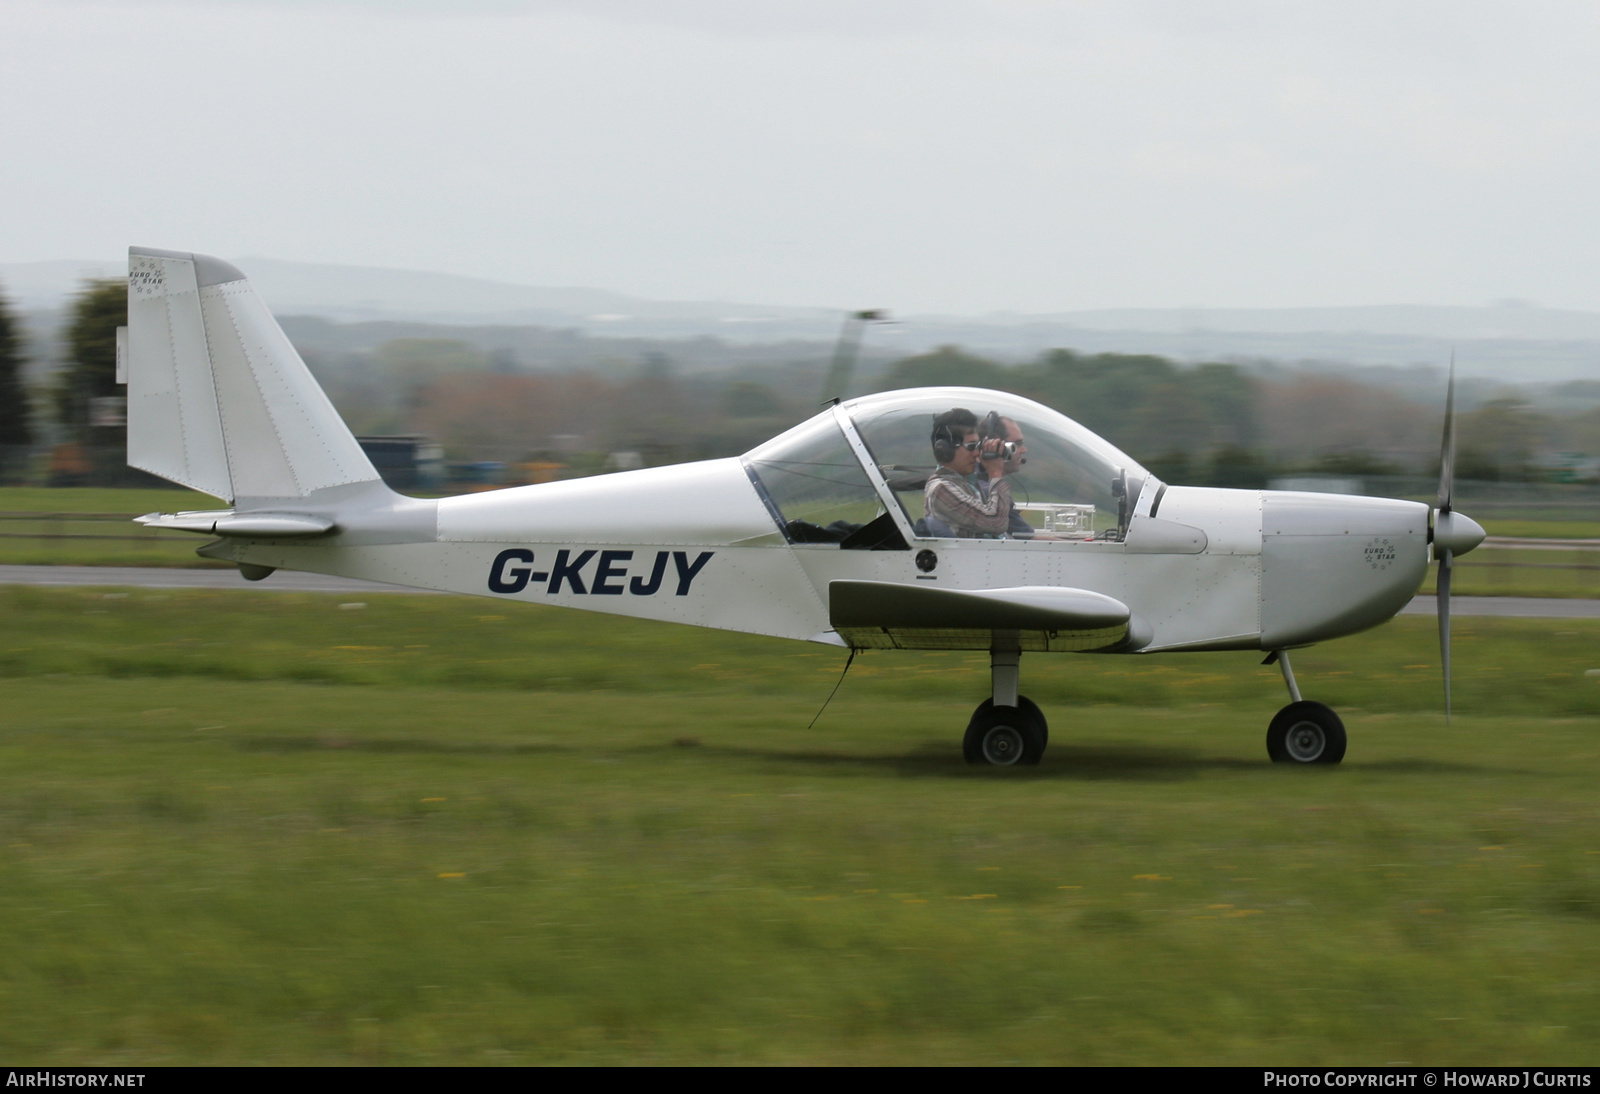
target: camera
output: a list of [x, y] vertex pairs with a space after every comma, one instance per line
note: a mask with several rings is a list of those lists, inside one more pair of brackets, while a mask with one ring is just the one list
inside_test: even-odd
[[[986, 441], [1005, 437], [1007, 430], [998, 412], [991, 411], [979, 425], [979, 435]], [[1002, 461], [1010, 462], [1016, 459], [1018, 448], [1017, 442], [1005, 441], [999, 446], [997, 454]], [[982, 458], [994, 458], [986, 452]]]

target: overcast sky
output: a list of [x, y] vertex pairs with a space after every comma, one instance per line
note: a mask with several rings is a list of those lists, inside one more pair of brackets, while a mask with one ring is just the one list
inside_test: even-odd
[[1068, 310], [1093, 307], [1480, 304], [1513, 297], [1558, 307], [1600, 310], [1600, 5], [1589, 3], [1060, 3], [990, 0], [608, 0], [107, 2], [0, 0], [0, 261], [115, 258], [130, 243], [220, 254], [434, 270], [540, 285], [586, 285], [653, 297], [963, 312]]

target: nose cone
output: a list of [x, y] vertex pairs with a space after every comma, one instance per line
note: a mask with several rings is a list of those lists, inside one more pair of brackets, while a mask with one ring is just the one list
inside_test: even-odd
[[1262, 648], [1278, 648], [1319, 641], [1357, 632], [1388, 620], [1410, 600], [1426, 572], [1429, 507], [1416, 502], [1374, 498], [1264, 491], [1263, 496], [1263, 559], [1260, 619]]
[[1471, 518], [1457, 512], [1441, 512], [1436, 515], [1433, 531], [1433, 542], [1436, 553], [1441, 550], [1449, 550], [1454, 556], [1467, 553], [1482, 543], [1486, 536], [1486, 530]]

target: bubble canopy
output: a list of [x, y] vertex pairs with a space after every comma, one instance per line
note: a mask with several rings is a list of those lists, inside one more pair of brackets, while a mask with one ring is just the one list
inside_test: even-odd
[[[847, 401], [836, 411], [832, 408], [746, 454], [745, 462], [753, 477], [784, 497], [770, 497], [786, 518], [794, 502], [781, 478], [804, 482], [809, 520], [818, 521], [824, 508], [855, 523], [882, 512], [881, 497], [893, 495], [913, 527], [925, 514], [922, 482], [937, 466], [930, 442], [934, 417], [959, 407], [970, 411], [981, 423], [991, 412], [1014, 423], [1025, 447], [1025, 462], [1007, 470], [1014, 500], [1033, 525], [1059, 518], [1079, 521], [1075, 538], [1116, 538], [1149, 473], [1112, 444], [1060, 413], [1024, 397], [978, 388], [946, 387], [894, 391]], [[838, 426], [840, 416], [849, 422], [869, 456], [863, 468], [855, 458], [860, 451]], [[837, 495], [833, 505], [817, 506], [823, 495]]]

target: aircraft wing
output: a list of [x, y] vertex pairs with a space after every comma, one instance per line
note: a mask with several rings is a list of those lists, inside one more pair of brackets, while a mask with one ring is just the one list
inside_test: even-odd
[[996, 645], [1014, 643], [1023, 651], [1088, 651], [1114, 648], [1135, 649], [1149, 641], [1148, 629], [1139, 624], [1125, 604], [1111, 597], [1084, 589], [1043, 586], [958, 590], [906, 583], [841, 580], [829, 584], [830, 620], [836, 632], [850, 647], [940, 650], [963, 649], [988, 650]]

